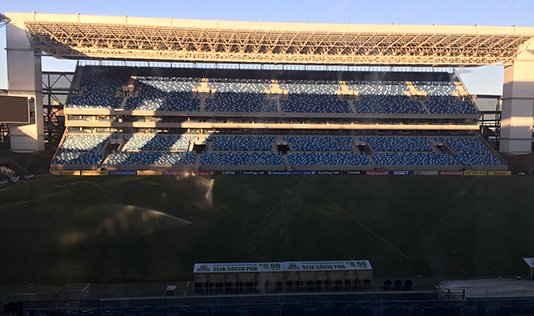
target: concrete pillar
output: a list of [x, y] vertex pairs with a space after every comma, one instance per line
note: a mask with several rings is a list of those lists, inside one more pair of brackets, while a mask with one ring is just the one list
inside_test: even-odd
[[24, 27], [24, 21], [33, 20], [33, 13], [25, 14], [10, 14], [11, 21], [6, 27], [6, 42], [7, 70], [8, 90], [10, 95], [30, 97], [34, 99], [33, 106], [30, 106], [30, 124], [10, 124], [10, 134], [11, 150], [18, 152], [32, 152], [44, 150], [44, 132], [42, 98], [42, 86], [41, 57], [36, 55], [27, 37]]
[[500, 152], [516, 154], [524, 154], [532, 152], [532, 131], [534, 116], [534, 41], [531, 41], [529, 46], [518, 56], [512, 65], [505, 67], [504, 78], [502, 113], [501, 129]]

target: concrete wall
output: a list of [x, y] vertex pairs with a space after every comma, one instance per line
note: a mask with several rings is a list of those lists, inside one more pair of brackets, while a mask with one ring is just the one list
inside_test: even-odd
[[24, 29], [24, 21], [33, 19], [33, 14], [18, 14], [9, 17], [13, 20], [6, 26], [6, 37], [8, 90], [10, 95], [25, 96], [34, 98], [33, 106], [30, 107], [30, 124], [10, 124], [11, 146], [11, 151], [24, 152], [32, 152], [39, 151], [44, 149], [44, 128], [43, 124], [41, 60], [40, 56], [36, 56], [35, 52], [31, 46]]
[[529, 45], [517, 57], [513, 65], [505, 66], [503, 95], [500, 151], [506, 153], [519, 154], [530, 153], [532, 150], [532, 130], [534, 115], [534, 41], [530, 41]]

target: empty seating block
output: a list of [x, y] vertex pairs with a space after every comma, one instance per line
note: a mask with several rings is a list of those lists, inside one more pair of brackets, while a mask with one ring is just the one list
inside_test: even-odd
[[306, 166], [344, 166], [367, 165], [371, 164], [368, 158], [365, 154], [356, 154], [349, 152], [294, 152], [288, 154], [288, 160], [291, 165]]
[[127, 151], [137, 150], [148, 151], [168, 150], [175, 151], [180, 151], [188, 150], [191, 141], [195, 140], [197, 136], [171, 135], [147, 134], [135, 134], [125, 137], [127, 141], [122, 150]]
[[267, 100], [265, 94], [253, 93], [218, 92], [216, 92], [213, 98], [207, 99], [205, 111], [210, 112], [276, 112], [276, 106], [274, 100]]
[[209, 87], [215, 90], [213, 97], [207, 99], [206, 104], [206, 112], [276, 112], [276, 107], [273, 100], [267, 100], [265, 96], [265, 92], [270, 86], [269, 80], [258, 80], [221, 79], [209, 82]]
[[127, 79], [108, 77], [84, 77], [80, 82], [80, 90], [81, 95], [71, 95], [68, 100], [68, 106], [74, 108], [115, 108], [119, 107], [122, 100], [122, 96], [117, 96], [117, 90], [123, 85], [127, 83]]
[[348, 103], [339, 99], [338, 95], [314, 94], [289, 94], [286, 100], [281, 100], [281, 108], [283, 112], [296, 113], [352, 113]]
[[291, 143], [294, 151], [352, 151], [353, 138], [344, 136], [334, 136], [330, 137], [326, 136], [285, 136], [285, 140]]
[[211, 150], [214, 151], [272, 151], [272, 146], [275, 141], [275, 136], [245, 136], [223, 135], [213, 135], [208, 137], [208, 141], [211, 141]]
[[201, 157], [201, 165], [222, 165], [249, 166], [276, 165], [282, 165], [284, 162], [281, 154], [270, 152], [204, 152]]
[[449, 166], [456, 165], [455, 160], [451, 156], [444, 154], [440, 154], [432, 152], [378, 152], [373, 154], [373, 158], [378, 166]]
[[410, 90], [407, 85], [404, 81], [350, 81], [346, 83], [348, 84], [349, 89], [358, 91], [360, 96], [361, 95], [390, 96], [406, 96], [406, 92]]
[[287, 90], [289, 94], [310, 94], [314, 95], [318, 94], [325, 95], [335, 95], [336, 91], [340, 89], [340, 84], [336, 81], [279, 81], [280, 89]]
[[182, 78], [150, 78], [146, 79], [137, 79], [134, 84], [139, 93], [138, 97], [129, 97], [124, 108], [130, 110], [170, 111], [199, 111], [200, 103], [198, 99], [194, 98], [192, 91], [194, 87], [198, 86], [198, 79]]
[[432, 114], [477, 114], [478, 112], [473, 102], [468, 99], [463, 100], [458, 97], [454, 96], [443, 96], [439, 97], [435, 96], [430, 96], [426, 102], [427, 107]]
[[419, 102], [411, 100], [408, 96], [404, 95], [362, 95], [358, 100], [353, 103], [358, 113], [367, 114], [424, 114], [425, 112], [422, 106]]
[[360, 137], [360, 141], [366, 142], [370, 144], [374, 151], [383, 152], [405, 151], [409, 152], [414, 151], [431, 151], [430, 142], [429, 138], [425, 137], [419, 137], [413, 136], [415, 137]]
[[479, 137], [439, 137], [435, 139], [439, 142], [442, 142], [448, 144], [455, 154], [455, 158], [462, 164], [466, 166], [501, 166], [503, 163]]
[[101, 163], [105, 158], [105, 154], [100, 153], [96, 151], [88, 151], [68, 150], [66, 151], [59, 149], [54, 160], [51, 164], [66, 165], [97, 165]]
[[96, 150], [97, 151], [101, 149], [106, 141], [107, 141], [112, 134], [67, 134], [62, 144], [60, 149], [65, 151], [69, 150], [86, 151]]
[[453, 93], [457, 92], [456, 86], [455, 86], [454, 82], [446, 81], [414, 81], [413, 84], [416, 89], [426, 92], [430, 96], [449, 96], [453, 95]]
[[148, 166], [152, 165], [159, 166], [193, 165], [197, 155], [193, 152], [149, 152], [115, 152], [111, 153], [107, 162], [107, 165], [114, 166]]

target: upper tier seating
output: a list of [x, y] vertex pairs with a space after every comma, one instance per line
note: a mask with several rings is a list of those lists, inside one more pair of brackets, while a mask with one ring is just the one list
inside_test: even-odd
[[286, 100], [282, 99], [280, 104], [283, 112], [294, 113], [352, 113], [348, 103], [339, 99], [338, 95], [318, 94], [289, 94]]
[[233, 151], [231, 152], [204, 152], [201, 157], [200, 163], [203, 165], [212, 165], [216, 166], [221, 165], [250, 166], [275, 165], [283, 165], [284, 162], [281, 154], [272, 152], [243, 152]]
[[292, 149], [295, 151], [352, 151], [353, 138], [345, 136], [330, 137], [326, 136], [285, 136], [284, 139], [292, 144]]
[[350, 90], [358, 91], [360, 95], [367, 95], [390, 96], [406, 96], [406, 92], [409, 91], [407, 84], [403, 81], [350, 81], [346, 83]]
[[336, 91], [340, 90], [340, 84], [336, 81], [280, 81], [279, 83], [281, 90], [287, 90], [288, 94], [308, 94], [315, 95], [319, 94], [324, 95], [335, 95]]
[[100, 77], [96, 78], [90, 77], [84, 77], [80, 83], [80, 90], [81, 95], [71, 95], [68, 99], [68, 106], [74, 108], [118, 108], [122, 100], [122, 96], [117, 96], [117, 90], [123, 85], [127, 83], [126, 79], [110, 77]]
[[272, 151], [272, 146], [275, 141], [275, 136], [250, 136], [228, 135], [211, 135], [206, 139], [211, 142], [211, 150], [214, 151]]
[[466, 166], [500, 166], [504, 164], [487, 146], [480, 137], [436, 137], [437, 142], [442, 142], [448, 144], [455, 154], [455, 158], [462, 164]]
[[276, 112], [276, 106], [274, 100], [267, 100], [265, 94], [253, 93], [245, 93], [223, 92], [216, 92], [214, 96], [206, 100], [205, 112], [249, 112], [253, 113], [258, 112]]
[[192, 165], [195, 163], [196, 155], [194, 152], [161, 152], [150, 151], [146, 152], [112, 152], [109, 157], [106, 165], [117, 166], [137, 166], [135, 165], [144, 166], [152, 165], [163, 166], [188, 165]]
[[412, 100], [407, 96], [399, 95], [395, 96], [391, 95], [362, 95], [359, 99], [355, 101], [354, 105], [356, 109], [357, 113], [368, 114], [424, 114], [425, 112], [422, 106], [419, 102]]
[[136, 134], [124, 137], [127, 141], [122, 150], [125, 151], [135, 151], [139, 150], [146, 151], [159, 151], [163, 150], [176, 151], [181, 151], [188, 150], [191, 141], [197, 138], [196, 136], [172, 135], [158, 134]]
[[224, 80], [209, 81], [209, 87], [214, 89], [215, 93], [212, 97], [207, 99], [206, 104], [206, 112], [276, 112], [276, 107], [274, 101], [266, 99], [265, 91], [271, 86], [269, 80], [236, 80], [228, 79]]
[[473, 102], [468, 99], [462, 100], [458, 97], [454, 96], [430, 96], [426, 102], [427, 107], [432, 114], [477, 114], [478, 112]]
[[414, 81], [413, 84], [416, 89], [422, 91], [427, 92], [429, 96], [452, 96], [458, 90], [453, 82], [443, 81]]
[[175, 111], [199, 111], [200, 103], [198, 99], [193, 97], [192, 89], [199, 86], [198, 79], [184, 78], [164, 78], [158, 79], [154, 78], [142, 79], [136, 79], [134, 84], [139, 93], [139, 97], [128, 97], [125, 107], [126, 110]]

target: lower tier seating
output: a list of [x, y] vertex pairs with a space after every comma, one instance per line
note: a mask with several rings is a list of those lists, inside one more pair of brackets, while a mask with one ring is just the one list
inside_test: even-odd
[[127, 151], [137, 150], [148, 151], [160, 151], [167, 150], [171, 151], [188, 150], [190, 142], [194, 140], [196, 136], [169, 135], [161, 134], [135, 134], [124, 137], [127, 141], [122, 150]]
[[255, 136], [223, 135], [211, 135], [206, 139], [211, 142], [211, 150], [216, 151], [271, 151], [273, 144], [275, 141], [275, 136]]
[[295, 152], [288, 154], [288, 158], [290, 165], [303, 166], [319, 166], [323, 165], [336, 166], [349, 166], [366, 165], [370, 165], [370, 162], [367, 156], [363, 154], [357, 154], [346, 152]]
[[446, 154], [440, 154], [432, 152], [397, 152], [393, 153], [377, 153], [373, 154], [373, 158], [378, 166], [452, 166], [457, 165], [457, 162], [450, 156]]
[[[124, 166], [185, 166], [189, 168], [203, 166], [272, 166], [292, 168], [291, 166], [329, 167], [358, 166], [386, 168], [391, 167], [408, 167], [412, 168], [438, 166], [442, 167], [467, 168], [502, 167], [506, 163], [478, 136], [372, 136], [322, 135], [251, 135], [213, 134], [206, 137], [206, 146], [194, 147], [199, 153], [191, 151], [191, 142], [205, 137], [201, 135], [153, 134], [137, 134], [115, 135], [111, 133], [93, 134], [74, 133], [66, 135], [51, 165], [77, 166], [81, 165]], [[277, 139], [283, 139], [290, 146], [275, 146]]]
[[53, 159], [52, 164], [63, 165], [98, 165], [105, 159], [106, 155], [95, 151], [63, 150], [59, 149], [54, 160]]
[[194, 165], [196, 156], [194, 152], [171, 152], [173, 153], [165, 152], [115, 152], [111, 153], [107, 162], [107, 165], [114, 166], [127, 166], [138, 165], [151, 166], [149, 165], [164, 166], [189, 165]]
[[206, 152], [201, 155], [200, 163], [203, 165], [225, 165], [248, 166], [271, 165], [283, 165], [284, 163], [282, 155], [278, 153], [270, 152]]

